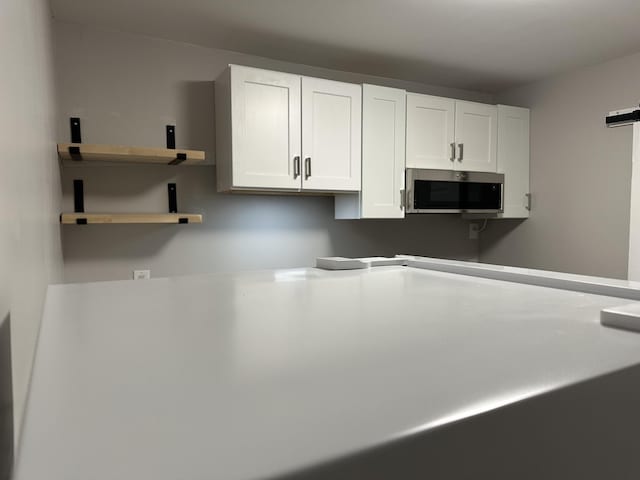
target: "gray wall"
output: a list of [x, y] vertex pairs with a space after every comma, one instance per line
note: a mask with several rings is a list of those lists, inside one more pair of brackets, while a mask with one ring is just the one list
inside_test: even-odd
[[525, 221], [490, 221], [487, 230], [481, 234], [480, 261], [626, 279], [627, 270], [632, 136], [631, 127], [608, 129], [604, 126], [604, 117], [610, 110], [637, 105], [640, 99], [640, 53], [580, 70], [552, 79], [526, 86], [498, 95], [499, 102], [531, 107], [531, 190], [534, 198], [531, 218]]
[[[65, 280], [71, 282], [130, 278], [133, 268], [151, 268], [153, 277], [225, 270], [311, 266], [316, 256], [408, 253], [465, 259], [477, 258], [477, 242], [468, 240], [467, 222], [455, 216], [413, 217], [406, 220], [374, 221], [337, 221], [333, 219], [333, 197], [225, 195], [215, 193], [215, 168], [211, 167], [65, 167], [63, 173], [65, 211], [72, 211], [72, 179], [85, 179], [86, 211], [166, 211], [166, 182], [177, 180], [180, 210], [205, 213], [205, 223], [199, 226], [67, 226], [63, 228]], [[291, 64], [235, 53], [64, 23], [56, 23], [55, 36], [59, 114], [57, 119], [59, 140], [66, 142], [69, 136], [68, 117], [82, 117], [83, 141], [90, 143], [109, 143], [155, 146], [164, 146], [164, 125], [177, 124], [177, 146], [206, 150], [209, 160], [214, 158], [214, 124], [213, 81], [228, 63], [237, 63], [353, 82], [367, 82], [404, 88], [413, 91], [491, 102], [490, 95]]]
[[[60, 207], [60, 188], [59, 171], [55, 146], [54, 120], [53, 59], [51, 49], [51, 22], [48, 2], [44, 0], [3, 0], [0, 9], [0, 88], [2, 103], [0, 110], [0, 137], [3, 147], [0, 163], [0, 293], [0, 322], [11, 317], [11, 328], [15, 422], [19, 426], [28, 383], [34, 349], [47, 285], [62, 280], [62, 260], [57, 213]], [[2, 405], [6, 409], [6, 376], [1, 376], [0, 381]], [[0, 342], [0, 358], [5, 366], [6, 342]], [[3, 325], [0, 332], [6, 337], [8, 326]]]
[[162, 211], [167, 208], [166, 184], [171, 181], [177, 182], [180, 210], [204, 213], [205, 222], [201, 225], [177, 226], [111, 225], [65, 226], [63, 233], [66, 281], [83, 281], [130, 278], [132, 269], [151, 269], [153, 277], [221, 271], [312, 266], [316, 257], [334, 255], [355, 256], [392, 255], [400, 252], [466, 259], [475, 259], [477, 242], [468, 241], [467, 223], [454, 216], [427, 218], [416, 216], [403, 220], [333, 221], [333, 197], [216, 194], [215, 189], [215, 171], [213, 167], [194, 167], [175, 169], [168, 167], [126, 167], [66, 168], [64, 177], [65, 198], [71, 198], [73, 177], [82, 177], [85, 182], [85, 190], [93, 192], [85, 200], [86, 210], [105, 211], [111, 210]]

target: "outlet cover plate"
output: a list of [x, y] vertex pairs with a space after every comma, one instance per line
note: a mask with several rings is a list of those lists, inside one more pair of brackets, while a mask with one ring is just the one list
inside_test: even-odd
[[151, 275], [150, 270], [134, 270], [133, 273], [133, 279], [136, 280], [147, 280], [151, 278]]

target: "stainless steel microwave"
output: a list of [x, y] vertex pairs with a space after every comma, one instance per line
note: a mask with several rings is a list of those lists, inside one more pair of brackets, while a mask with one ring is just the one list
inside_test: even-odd
[[503, 213], [504, 181], [504, 175], [499, 173], [458, 171], [427, 169], [416, 169], [408, 168], [406, 172], [406, 213]]

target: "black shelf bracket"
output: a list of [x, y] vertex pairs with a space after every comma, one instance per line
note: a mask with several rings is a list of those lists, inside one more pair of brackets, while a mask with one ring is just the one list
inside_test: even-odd
[[74, 189], [74, 213], [85, 213], [84, 206], [84, 195], [83, 180], [79, 179], [74, 179], [73, 183]]
[[[166, 125], [166, 148], [174, 150], [176, 149], [175, 132], [175, 125]], [[186, 153], [177, 153], [176, 158], [169, 162], [168, 165], [178, 165], [182, 163], [188, 159]]]
[[168, 165], [178, 165], [182, 163], [187, 160], [187, 154], [185, 153], [177, 153], [176, 158], [170, 162], [169, 163]]
[[[74, 179], [73, 183], [74, 191], [74, 213], [85, 213], [84, 204], [84, 195], [83, 180], [79, 179]], [[76, 218], [76, 224], [83, 225], [87, 224], [87, 218]]]
[[176, 147], [175, 136], [175, 125], [167, 125], [166, 128], [166, 148], [169, 149], [175, 149]]
[[83, 160], [80, 149], [80, 147], [76, 146], [71, 146], [68, 148], [69, 154], [72, 160], [78, 162]]
[[82, 143], [81, 134], [81, 127], [80, 118], [76, 117], [71, 117], [70, 120], [71, 139], [71, 143]]
[[177, 200], [177, 190], [176, 183], [168, 183], [168, 203], [169, 213], [178, 213]]

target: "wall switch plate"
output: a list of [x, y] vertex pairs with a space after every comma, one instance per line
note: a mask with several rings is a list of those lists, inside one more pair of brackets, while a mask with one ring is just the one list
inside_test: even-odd
[[472, 240], [477, 240], [479, 237], [480, 225], [477, 223], [470, 223], [469, 226], [469, 239]]
[[133, 279], [136, 280], [147, 280], [151, 278], [151, 275], [150, 270], [134, 270], [133, 273]]

